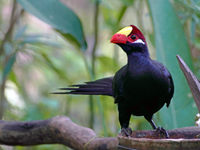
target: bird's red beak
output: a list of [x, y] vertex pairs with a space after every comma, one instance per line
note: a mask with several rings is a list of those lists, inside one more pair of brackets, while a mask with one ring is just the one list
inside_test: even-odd
[[128, 26], [122, 29], [112, 36], [111, 40], [110, 41], [111, 43], [122, 44], [126, 44], [128, 40], [128, 35], [132, 32], [133, 28], [130, 26]]
[[128, 40], [127, 36], [123, 34], [117, 33], [113, 35], [110, 41], [111, 43], [122, 44], [126, 44], [126, 43]]

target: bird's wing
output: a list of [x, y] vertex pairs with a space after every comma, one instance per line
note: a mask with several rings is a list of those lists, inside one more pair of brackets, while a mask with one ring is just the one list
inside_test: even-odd
[[55, 94], [68, 94], [85, 95], [102, 95], [113, 96], [112, 85], [113, 77], [106, 77], [108, 78], [104, 78], [94, 81], [86, 82], [83, 84], [78, 84], [69, 86], [71, 87], [64, 88], [60, 88], [58, 89], [62, 91], [54, 92], [52, 93]]
[[174, 92], [174, 85], [172, 77], [170, 73], [165, 66], [160, 63], [156, 61], [153, 61], [154, 64], [157, 65], [157, 68], [158, 66], [163, 76], [163, 80], [164, 79], [167, 81], [168, 85], [168, 90], [166, 94], [165, 95], [165, 99], [167, 106], [168, 107], [173, 96]]
[[123, 66], [118, 72], [117, 71], [113, 79], [113, 90], [115, 101], [113, 102], [118, 103], [124, 99], [123, 95], [124, 91], [124, 85], [125, 75], [127, 71], [127, 65]]

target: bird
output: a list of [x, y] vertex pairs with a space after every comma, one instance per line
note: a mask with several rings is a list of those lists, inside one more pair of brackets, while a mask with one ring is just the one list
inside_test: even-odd
[[131, 135], [132, 131], [129, 126], [131, 115], [136, 116], [143, 116], [150, 124], [154, 130], [158, 131], [163, 134], [168, 138], [169, 136], [168, 132], [162, 127], [157, 127], [153, 120], [153, 115], [158, 111], [166, 104], [166, 107], [169, 107], [172, 98], [174, 93], [174, 85], [172, 77], [170, 73], [164, 65], [157, 61], [152, 59], [149, 54], [147, 43], [144, 36], [140, 30], [134, 25], [130, 25], [123, 28], [112, 36], [110, 42], [119, 46], [126, 53], [127, 59], [127, 64], [122, 67], [116, 72], [114, 76], [104, 78], [93, 81], [86, 82], [81, 84], [72, 85], [66, 88], [60, 88], [58, 92], [54, 92], [54, 94], [96, 95], [103, 95], [110, 96], [114, 98], [114, 103], [117, 104], [118, 110], [118, 116], [122, 135], [127, 136]]

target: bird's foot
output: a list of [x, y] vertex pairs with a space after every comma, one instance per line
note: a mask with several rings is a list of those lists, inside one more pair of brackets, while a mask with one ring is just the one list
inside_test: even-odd
[[132, 132], [131, 128], [122, 128], [121, 131], [121, 135], [124, 136], [128, 137], [131, 136]]
[[157, 132], [162, 135], [166, 137], [167, 138], [169, 138], [169, 134], [168, 133], [166, 129], [165, 131], [165, 129], [161, 127], [157, 127], [156, 129], [156, 133]]

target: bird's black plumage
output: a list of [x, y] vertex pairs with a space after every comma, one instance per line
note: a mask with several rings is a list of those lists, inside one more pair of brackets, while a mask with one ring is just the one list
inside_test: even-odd
[[126, 130], [128, 128], [131, 115], [144, 116], [150, 123], [155, 130], [156, 127], [152, 119], [153, 114], [163, 107], [164, 103], [168, 107], [174, 92], [174, 87], [172, 78], [168, 70], [160, 63], [156, 61], [151, 59], [149, 56], [147, 45], [145, 39], [140, 31], [136, 27], [132, 25], [132, 29], [131, 33], [127, 37], [127, 41], [123, 34], [121, 39], [121, 33], [116, 33], [119, 34], [111, 39], [111, 42], [118, 44], [126, 53], [128, 58], [128, 63], [118, 71], [116, 73], [113, 77], [105, 78], [83, 84], [75, 85], [69, 88], [62, 88], [63, 91], [57, 93], [62, 94], [70, 94], [93, 95], [105, 95], [114, 97], [115, 101], [118, 105], [119, 117], [120, 124], [122, 128]]
[[109, 77], [101, 79], [95, 81], [85, 82], [85, 84], [81, 84], [71, 85], [71, 87], [65, 88], [60, 88], [61, 92], [54, 92], [54, 94], [72, 94], [89, 95], [99, 95], [114, 96], [113, 94], [112, 85], [113, 77]]

